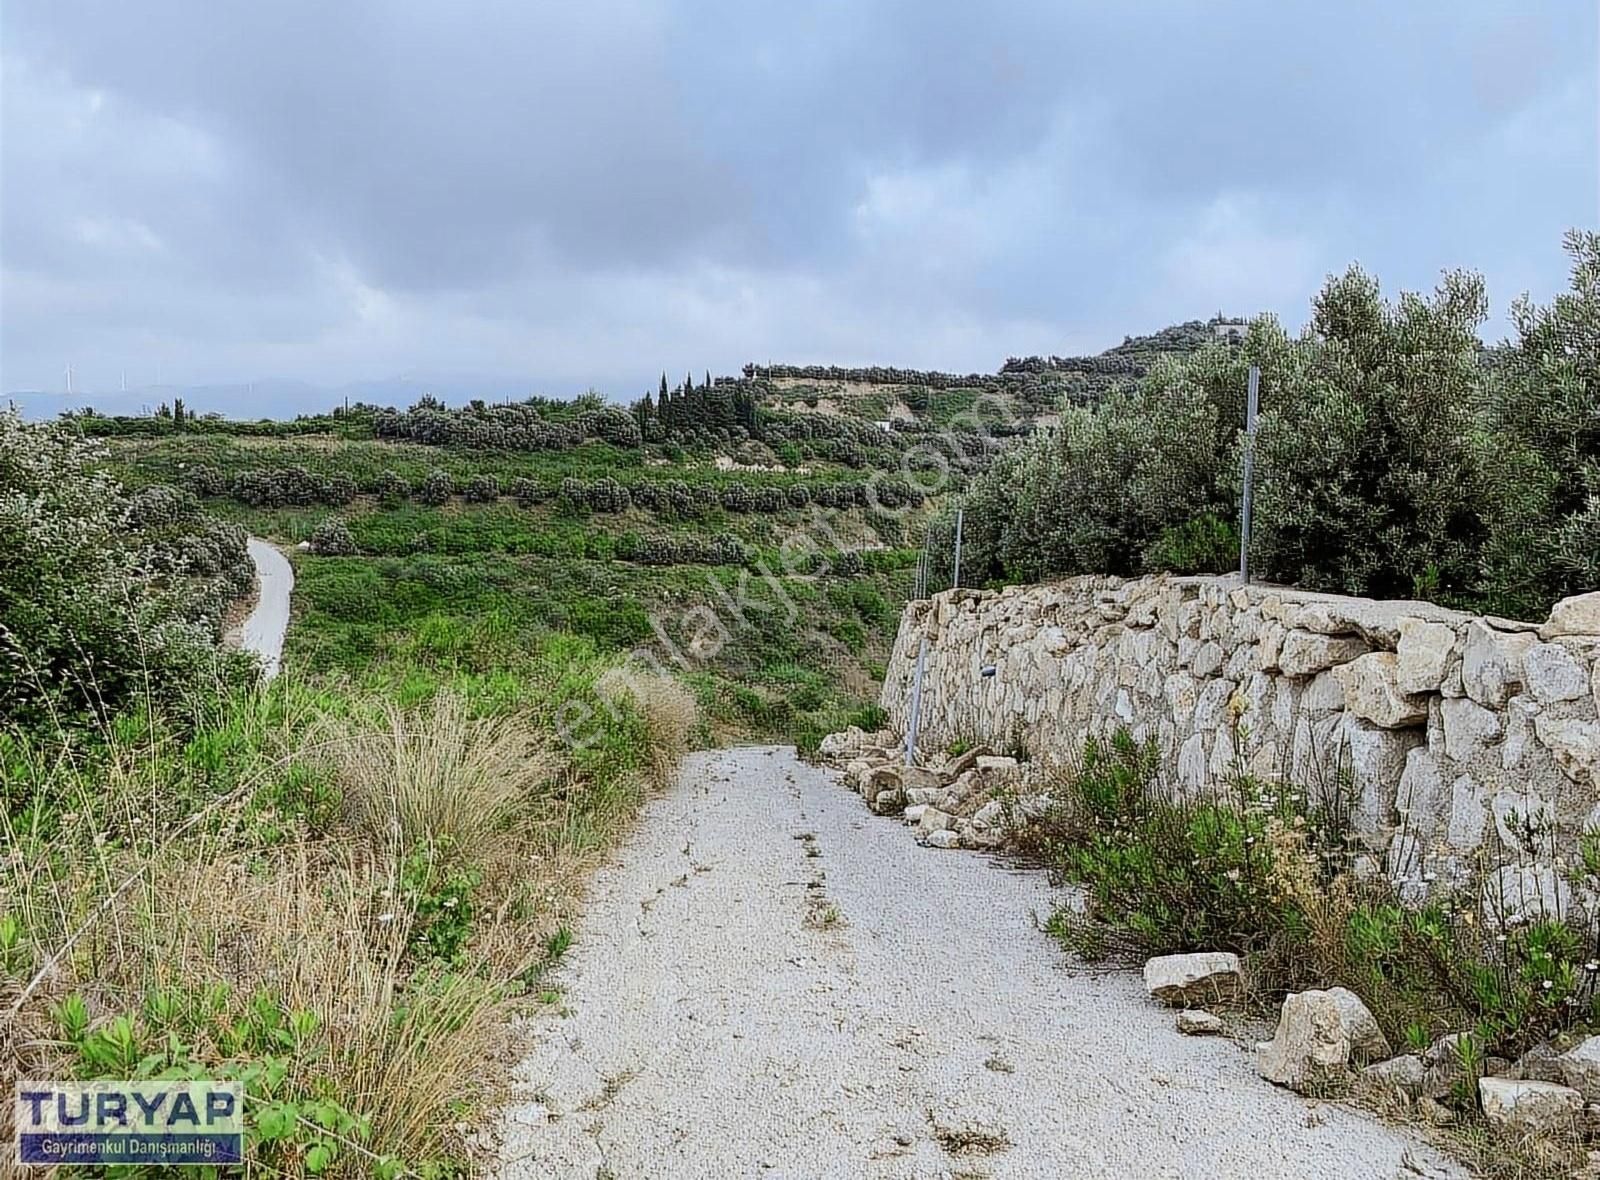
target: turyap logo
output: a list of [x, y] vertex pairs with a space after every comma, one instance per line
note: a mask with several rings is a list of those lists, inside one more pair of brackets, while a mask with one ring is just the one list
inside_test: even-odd
[[243, 1154], [242, 1094], [238, 1082], [171, 1080], [167, 1081], [17, 1082], [15, 1113], [20, 1164], [63, 1165], [80, 1164], [212, 1165], [241, 1162]]

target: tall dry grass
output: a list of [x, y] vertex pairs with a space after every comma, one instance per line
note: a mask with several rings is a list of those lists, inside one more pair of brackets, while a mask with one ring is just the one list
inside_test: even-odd
[[416, 708], [406, 711], [386, 701], [376, 722], [347, 722], [336, 745], [339, 776], [346, 808], [353, 822], [380, 846], [474, 849], [482, 845], [557, 767], [547, 748], [548, 738], [535, 732], [524, 717], [473, 718], [459, 695], [447, 692]]
[[[227, 1030], [250, 1019], [257, 997], [268, 996], [285, 1012], [308, 1014], [311, 1040], [295, 1049], [279, 1096], [294, 1101], [333, 1097], [370, 1128], [365, 1139], [345, 1145], [328, 1175], [367, 1175], [378, 1157], [394, 1156], [413, 1169], [444, 1159], [472, 1169], [473, 1148], [462, 1128], [493, 1105], [498, 1078], [490, 1064], [503, 1041], [505, 1022], [553, 932], [572, 920], [588, 869], [621, 831], [648, 781], [670, 774], [694, 724], [692, 698], [668, 685], [643, 684], [630, 694], [610, 752], [599, 761], [576, 757], [526, 714], [477, 717], [460, 697], [446, 691], [409, 710], [279, 681], [269, 692], [233, 702], [216, 725], [192, 736], [165, 730], [150, 720], [106, 731], [97, 744], [0, 745], [6, 806], [0, 830], [0, 915], [14, 915], [23, 934], [0, 961], [0, 1088], [17, 1076], [70, 1076], [82, 1068], [54, 1010], [69, 997], [82, 996], [96, 1029], [130, 1016], [142, 1053], [164, 1052], [169, 1029], [149, 1016], [151, 996], [173, 996], [185, 1010], [216, 1004], [182, 1030], [185, 1053], [214, 1067], [240, 1062]], [[436, 862], [441, 873], [471, 873], [471, 927], [459, 951], [447, 960], [432, 958], [418, 936]], [[304, 1155], [290, 1149], [272, 1162], [282, 1174], [303, 1171]]]

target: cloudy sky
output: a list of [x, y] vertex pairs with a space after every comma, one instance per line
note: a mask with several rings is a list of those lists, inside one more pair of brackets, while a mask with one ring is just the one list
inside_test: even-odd
[[331, 384], [403, 374], [472, 374], [526, 380], [530, 390], [639, 393], [661, 369], [730, 372], [749, 359], [993, 370], [1008, 354], [1094, 350], [1174, 320], [1270, 309], [1297, 326], [1321, 277], [1358, 259], [1393, 289], [1430, 287], [1448, 265], [1483, 271], [1497, 312], [1524, 289], [1545, 297], [1564, 283], [1563, 228], [1597, 224], [1597, 9], [1593, 0], [1466, 0], [954, 3], [947, 0], [592, 0], [558, 5], [529, 0], [8, 0], [0, 16], [4, 108], [0, 139], [0, 389], [60, 388], [69, 360], [82, 387], [288, 378]]

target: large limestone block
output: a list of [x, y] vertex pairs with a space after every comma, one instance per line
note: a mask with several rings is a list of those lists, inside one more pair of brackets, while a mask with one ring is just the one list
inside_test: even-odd
[[1443, 830], [1448, 822], [1452, 799], [1445, 789], [1444, 777], [1436, 760], [1426, 748], [1418, 747], [1408, 751], [1397, 793], [1397, 807], [1402, 821], [1415, 831], [1430, 834]]
[[1280, 622], [1268, 622], [1262, 627], [1257, 644], [1257, 662], [1262, 671], [1270, 672], [1279, 670], [1279, 661], [1283, 642], [1287, 632]]
[[1564, 919], [1578, 916], [1579, 910], [1570, 885], [1556, 869], [1548, 865], [1505, 865], [1491, 873], [1484, 881], [1481, 894], [1481, 911], [1486, 927], [1498, 929], [1502, 924], [1514, 926], [1544, 919]]
[[1483, 754], [1486, 747], [1499, 738], [1501, 731], [1501, 717], [1466, 697], [1441, 699], [1440, 710], [1446, 756], [1457, 762], [1467, 763]]
[[1313, 718], [1325, 717], [1345, 709], [1345, 699], [1343, 685], [1330, 669], [1317, 674], [1306, 686], [1301, 697], [1300, 706], [1304, 715]]
[[1522, 687], [1524, 676], [1523, 660], [1527, 650], [1537, 641], [1534, 635], [1524, 632], [1508, 633], [1494, 629], [1482, 620], [1473, 620], [1467, 627], [1463, 656], [1462, 673], [1466, 694], [1479, 704], [1494, 708], [1500, 707]]
[[1200, 693], [1193, 716], [1193, 728], [1198, 731], [1213, 731], [1223, 726], [1228, 720], [1229, 703], [1237, 687], [1231, 680], [1215, 679], [1208, 682]]
[[1579, 1091], [1586, 1102], [1600, 1102], [1600, 1036], [1590, 1036], [1556, 1058], [1555, 1063], [1565, 1084]]
[[1502, 1127], [1524, 1133], [1548, 1133], [1569, 1128], [1575, 1123], [1583, 1108], [1583, 1098], [1577, 1090], [1553, 1083], [1496, 1077], [1484, 1077], [1479, 1080], [1479, 1098], [1485, 1119], [1492, 1126]]
[[1342, 716], [1339, 733], [1348, 755], [1354, 795], [1351, 823], [1358, 836], [1374, 851], [1382, 851], [1387, 844], [1392, 824], [1397, 790], [1410, 750], [1423, 743], [1422, 733], [1414, 730], [1393, 730], [1374, 726], [1348, 714]]
[[1581, 786], [1600, 788], [1600, 722], [1558, 718], [1541, 713], [1534, 721], [1534, 729], [1539, 742], [1549, 750], [1559, 768], [1570, 778]]
[[1556, 604], [1547, 623], [1540, 630], [1540, 636], [1546, 640], [1571, 635], [1600, 636], [1600, 590], [1564, 599]]
[[1356, 995], [1341, 987], [1325, 991], [1311, 990], [1286, 997], [1273, 1040], [1258, 1047], [1258, 1071], [1269, 1080], [1301, 1092], [1344, 1075], [1351, 1065], [1388, 1057], [1389, 1046], [1371, 1013]]
[[1457, 634], [1455, 629], [1445, 624], [1407, 617], [1400, 622], [1400, 637], [1397, 650], [1396, 683], [1400, 691], [1413, 694], [1439, 691], [1444, 682], [1451, 659], [1457, 645]]
[[1285, 636], [1279, 655], [1279, 666], [1285, 674], [1293, 676], [1308, 676], [1354, 659], [1368, 651], [1368, 644], [1358, 636], [1320, 634], [1297, 628]]
[[1299, 607], [1292, 619], [1294, 626], [1300, 629], [1327, 636], [1351, 635], [1359, 633], [1359, 627], [1348, 611], [1346, 604], [1331, 602], [1312, 602]]
[[1527, 691], [1540, 705], [1579, 700], [1590, 692], [1589, 671], [1572, 651], [1561, 645], [1552, 643], [1538, 643], [1529, 647], [1524, 656], [1524, 672]]
[[1501, 748], [1503, 770], [1512, 770], [1522, 765], [1536, 739], [1534, 725], [1542, 709], [1529, 697], [1520, 695], [1509, 699], [1505, 711], [1505, 739]]
[[1192, 669], [1195, 676], [1203, 679], [1214, 675], [1221, 671], [1224, 661], [1224, 652], [1220, 645], [1213, 641], [1207, 641], [1197, 651], [1192, 662]]
[[1383, 728], [1402, 728], [1423, 723], [1427, 717], [1427, 698], [1401, 692], [1396, 682], [1397, 656], [1389, 652], [1371, 652], [1330, 670], [1342, 688], [1346, 711]]
[[1198, 686], [1193, 676], [1184, 671], [1177, 671], [1167, 676], [1164, 683], [1164, 695], [1174, 723], [1181, 729], [1188, 730], [1192, 721], [1198, 696]]
[[1454, 849], [1467, 851], [1481, 847], [1489, 816], [1489, 807], [1485, 790], [1471, 775], [1461, 774], [1451, 785], [1451, 796], [1449, 822], [1446, 836], [1447, 842]]
[[1531, 792], [1505, 790], [1494, 795], [1490, 804], [1497, 832], [1504, 846], [1513, 850], [1532, 853], [1552, 851], [1552, 838], [1555, 821], [1555, 810], [1548, 800]]
[[1242, 991], [1241, 963], [1237, 955], [1226, 952], [1203, 952], [1152, 957], [1144, 965], [1144, 977], [1147, 989], [1152, 996], [1172, 1006], [1191, 1007], [1236, 999]]
[[1207, 756], [1204, 733], [1197, 732], [1190, 735], [1183, 743], [1179, 750], [1176, 771], [1180, 785], [1191, 791], [1200, 789], [1207, 780]]

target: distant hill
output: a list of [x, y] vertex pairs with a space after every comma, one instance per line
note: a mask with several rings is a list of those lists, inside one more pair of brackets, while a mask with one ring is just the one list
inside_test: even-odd
[[861, 367], [774, 365], [745, 365], [745, 378], [764, 383], [778, 404], [879, 421], [922, 422], [936, 426], [974, 412], [988, 419], [1011, 419], [1023, 424], [1049, 421], [1064, 401], [1082, 403], [1097, 400], [1119, 384], [1139, 380], [1160, 355], [1186, 355], [1212, 341], [1242, 334], [1242, 321], [1219, 316], [1207, 321], [1194, 320], [1166, 327], [1148, 335], [1126, 337], [1122, 343], [1096, 355], [1008, 358], [995, 374], [957, 374], [881, 366]]

